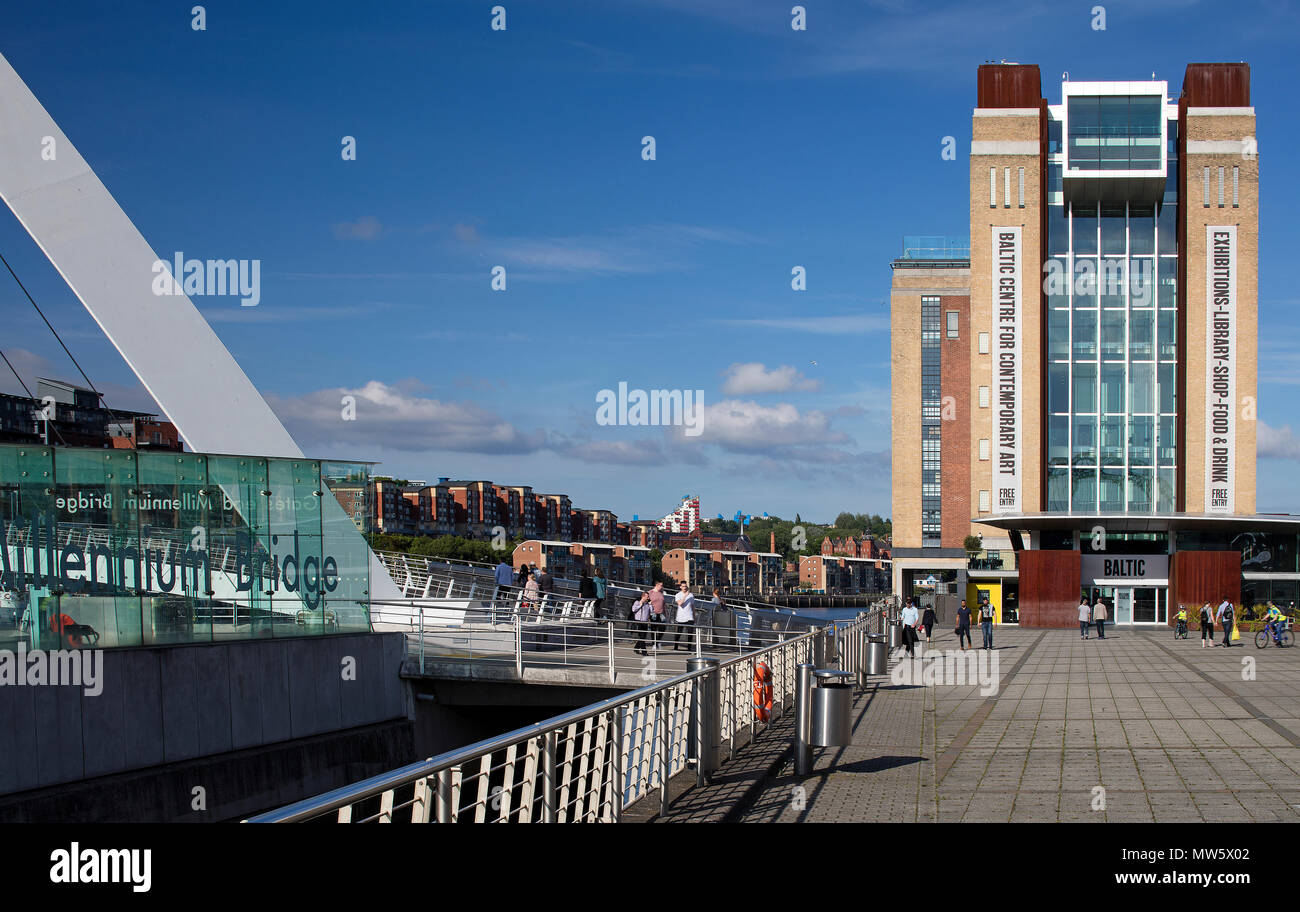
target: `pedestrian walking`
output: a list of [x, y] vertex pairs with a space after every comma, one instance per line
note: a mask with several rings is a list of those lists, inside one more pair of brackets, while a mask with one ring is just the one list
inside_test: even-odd
[[542, 568], [538, 576], [538, 586], [541, 602], [539, 610], [539, 614], [543, 614], [550, 610], [552, 592], [554, 592], [554, 578], [546, 568]]
[[737, 647], [736, 624], [735, 613], [726, 606], [720, 589], [714, 587], [712, 601], [714, 605], [713, 611], [712, 628], [713, 644], [727, 648]]
[[1212, 609], [1209, 603], [1204, 603], [1200, 610], [1201, 645], [1203, 649], [1213, 644], [1213, 614]]
[[666, 620], [664, 608], [664, 602], [663, 581], [655, 582], [651, 590], [647, 593], [650, 603], [651, 645], [657, 653]]
[[528, 580], [532, 575], [531, 569], [527, 563], [523, 563], [519, 569], [516, 584], [519, 588], [524, 588]]
[[909, 656], [914, 654], [914, 645], [918, 638], [916, 627], [919, 622], [919, 611], [909, 598], [907, 605], [903, 610], [901, 617], [902, 629], [901, 633], [903, 643]]
[[674, 645], [674, 651], [691, 651], [691, 632], [695, 623], [695, 598], [688, 585], [684, 582], [680, 584], [679, 591], [675, 597], [676, 605]]
[[931, 643], [933, 627], [937, 621], [937, 617], [933, 605], [927, 605], [921, 619], [921, 624], [925, 631], [926, 643], [928, 647]]
[[537, 578], [530, 574], [523, 586], [524, 596], [524, 607], [529, 608], [536, 607], [538, 611], [538, 617], [542, 617], [542, 607], [539, 592], [539, 584]]
[[1234, 623], [1234, 609], [1232, 604], [1226, 597], [1220, 605], [1216, 614], [1216, 619], [1221, 625], [1224, 636], [1222, 646], [1227, 647], [1231, 647], [1231, 635]]
[[1091, 616], [1092, 610], [1090, 605], [1086, 596], [1082, 596], [1078, 608], [1078, 616], [1081, 639], [1088, 639], [1088, 629], [1091, 623]]
[[606, 616], [605, 605], [605, 601], [607, 593], [607, 582], [601, 570], [597, 569], [593, 580], [593, 584], [595, 591], [595, 616], [602, 619]]
[[1093, 607], [1093, 619], [1096, 625], [1099, 639], [1105, 639], [1104, 627], [1105, 623], [1108, 619], [1108, 609], [1103, 599], [1099, 596]]
[[955, 633], [958, 637], [962, 651], [973, 648], [973, 643], [971, 639], [971, 611], [963, 599], [957, 613]]
[[637, 655], [647, 656], [647, 642], [649, 638], [651, 601], [649, 592], [643, 592], [640, 597], [632, 606], [631, 615], [633, 630], [636, 636], [634, 651]]
[[512, 567], [506, 561], [503, 557], [495, 568], [494, 577], [496, 585], [494, 591], [493, 598], [493, 602], [497, 601], [505, 595], [508, 588], [512, 585], [514, 578], [514, 572]]
[[980, 622], [983, 638], [983, 649], [989, 650], [993, 650], [993, 626], [994, 610], [992, 604], [987, 600], [982, 600], [980, 606]]

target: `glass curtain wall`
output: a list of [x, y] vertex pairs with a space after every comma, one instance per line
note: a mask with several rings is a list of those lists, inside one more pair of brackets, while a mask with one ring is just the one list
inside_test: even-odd
[[369, 470], [366, 464], [329, 463], [326, 472], [319, 461], [151, 451], [0, 445], [0, 649], [21, 642], [43, 649], [154, 645], [368, 630], [369, 551], [358, 529], [333, 496], [330, 481], [365, 487]]
[[[1175, 504], [1176, 454], [1176, 341], [1177, 213], [1176, 180], [1169, 179], [1161, 203], [1128, 202], [1066, 203], [1058, 192], [1049, 194], [1048, 233], [1048, 511], [1101, 512], [1173, 511]], [[1050, 155], [1051, 187], [1060, 182], [1061, 154]], [[1169, 122], [1170, 148], [1175, 148], [1176, 122]], [[1170, 174], [1178, 173], [1170, 150]]]

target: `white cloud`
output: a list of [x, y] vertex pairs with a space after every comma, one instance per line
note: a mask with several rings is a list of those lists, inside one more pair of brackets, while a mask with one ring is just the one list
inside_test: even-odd
[[[313, 446], [347, 445], [360, 456], [382, 449], [404, 451], [453, 451], [489, 454], [532, 453], [546, 446], [545, 430], [523, 431], [489, 410], [469, 402], [446, 402], [416, 395], [407, 387], [373, 380], [358, 388], [323, 389], [296, 397], [266, 397], [297, 442], [307, 451]], [[344, 395], [355, 397], [355, 420], [344, 420]]]
[[807, 378], [793, 366], [785, 365], [768, 370], [762, 362], [738, 362], [729, 366], [724, 373], [725, 379], [722, 390], [726, 395], [745, 395], [797, 391], [814, 391], [821, 388], [820, 380]]
[[1300, 461], [1300, 440], [1288, 424], [1276, 429], [1261, 420], [1257, 420], [1257, 458], [1273, 458]]
[[334, 224], [333, 231], [335, 238], [345, 240], [373, 240], [379, 237], [383, 232], [383, 226], [375, 216], [364, 216], [353, 222], [340, 222]]
[[831, 430], [829, 417], [824, 412], [814, 410], [801, 414], [795, 406], [787, 403], [765, 406], [751, 401], [726, 400], [706, 407], [702, 421], [702, 435], [691, 438], [685, 437], [680, 428], [673, 428], [672, 437], [687, 447], [694, 441], [716, 445], [733, 452], [770, 452], [777, 448], [790, 447], [841, 445], [851, 442], [846, 435]]

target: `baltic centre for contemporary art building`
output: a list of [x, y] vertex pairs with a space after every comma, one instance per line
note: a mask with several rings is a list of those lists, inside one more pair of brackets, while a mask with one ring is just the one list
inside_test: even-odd
[[1297, 599], [1297, 520], [1256, 513], [1256, 385], [1259, 169], [1247, 63], [1189, 64], [1179, 95], [1171, 96], [1166, 82], [1062, 82], [1059, 101], [1044, 99], [1037, 65], [1001, 64], [980, 66], [970, 154], [970, 239], [909, 238], [891, 267], [894, 591], [910, 593], [917, 584], [993, 602], [1001, 622], [1051, 627], [1072, 625], [1081, 594], [1105, 597], [1118, 624], [1169, 624], [1178, 603]]

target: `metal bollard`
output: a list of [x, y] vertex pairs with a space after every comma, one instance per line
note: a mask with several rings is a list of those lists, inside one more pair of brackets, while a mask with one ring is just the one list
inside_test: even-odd
[[710, 781], [720, 765], [721, 733], [719, 671], [720, 661], [716, 658], [693, 656], [687, 659], [687, 671], [709, 670], [710, 672], [694, 679], [690, 720], [689, 757], [696, 759], [697, 771], [697, 784], [702, 786]]
[[811, 727], [812, 675], [815, 665], [804, 662], [796, 667], [795, 709], [796, 713], [794, 754], [796, 776], [806, 776], [810, 774], [812, 768]]

